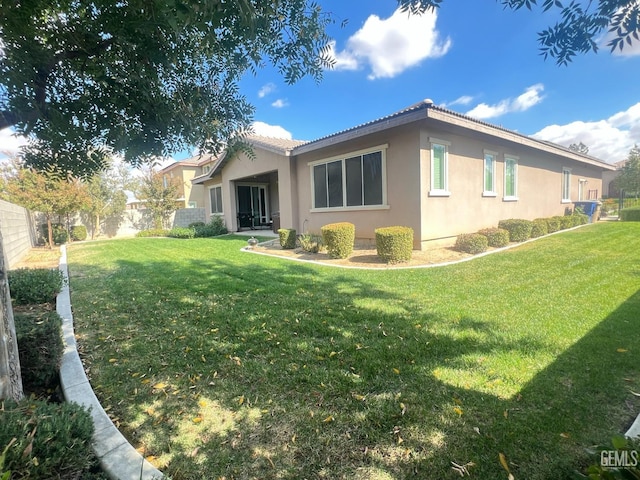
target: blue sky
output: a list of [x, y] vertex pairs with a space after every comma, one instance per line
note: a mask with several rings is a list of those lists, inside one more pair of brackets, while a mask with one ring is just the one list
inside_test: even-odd
[[[610, 54], [603, 38], [600, 53], [577, 56], [567, 67], [558, 67], [552, 59], [544, 60], [539, 54], [537, 32], [555, 23], [557, 12], [504, 10], [497, 0], [445, 1], [437, 12], [415, 17], [400, 13], [395, 0], [318, 0], [323, 9], [333, 14], [337, 23], [329, 29], [337, 67], [325, 72], [321, 83], [306, 78], [293, 85], [286, 85], [279, 73], [268, 66], [254, 76], [247, 74], [240, 83], [241, 90], [255, 107], [255, 133], [305, 140], [313, 140], [393, 113], [426, 98], [444, 107], [521, 133], [567, 146], [581, 141], [590, 148], [589, 153], [610, 163], [623, 160], [635, 143], [640, 144], [640, 44], [625, 49], [622, 54]], [[1, 150], [10, 150], [19, 142], [6, 131], [0, 131]], [[190, 151], [174, 156], [180, 159], [190, 156]]]
[[[590, 148], [589, 153], [611, 163], [624, 159], [635, 143], [640, 143], [640, 47], [625, 49], [623, 55], [610, 53], [603, 38], [600, 53], [579, 56], [567, 67], [557, 66], [553, 59], [544, 60], [539, 54], [537, 32], [555, 23], [557, 12], [504, 10], [496, 0], [476, 0], [472, 2], [444, 1], [437, 13], [411, 17], [398, 11], [394, 0], [319, 0], [322, 7], [336, 17], [337, 23], [329, 32], [335, 40], [333, 49], [337, 62], [336, 68], [325, 72], [321, 84], [307, 78], [293, 85], [287, 85], [273, 68], [266, 68], [254, 76], [246, 76], [241, 83], [242, 90], [254, 107], [257, 133], [306, 140], [313, 140], [393, 113], [426, 98], [450, 109], [521, 133], [567, 146], [581, 141]], [[340, 21], [348, 19], [347, 26], [340, 28]]]

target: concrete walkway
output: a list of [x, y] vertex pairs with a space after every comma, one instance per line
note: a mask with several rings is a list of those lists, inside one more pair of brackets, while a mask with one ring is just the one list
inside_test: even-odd
[[141, 456], [128, 442], [115, 426], [102, 407], [95, 395], [85, 373], [83, 365], [77, 351], [68, 283], [68, 274], [66, 248], [62, 245], [59, 269], [63, 274], [66, 282], [57, 298], [57, 312], [62, 318], [63, 322], [62, 328], [65, 347], [60, 370], [61, 387], [65, 398], [68, 402], [74, 402], [90, 409], [95, 429], [93, 438], [94, 442], [94, 450], [100, 461], [101, 467], [111, 480], [148, 480], [164, 478], [163, 474]]

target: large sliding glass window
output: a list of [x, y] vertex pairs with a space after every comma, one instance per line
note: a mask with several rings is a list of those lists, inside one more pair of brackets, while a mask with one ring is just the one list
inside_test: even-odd
[[382, 150], [350, 156], [344, 159], [334, 160], [329, 162], [312, 165], [313, 199], [313, 208], [336, 208], [345, 207], [376, 206], [384, 204], [384, 175], [383, 154]]

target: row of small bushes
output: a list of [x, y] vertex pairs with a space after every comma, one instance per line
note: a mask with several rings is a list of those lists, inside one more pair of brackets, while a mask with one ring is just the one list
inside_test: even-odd
[[[284, 249], [294, 249], [298, 243], [303, 250], [316, 254], [321, 248], [325, 247], [330, 258], [347, 258], [352, 254], [355, 240], [355, 225], [348, 222], [340, 222], [321, 226], [322, 237], [311, 234], [304, 234], [297, 238], [295, 229], [278, 229], [280, 245]], [[375, 229], [377, 253], [379, 257], [388, 263], [396, 263], [410, 261], [413, 248], [413, 231], [410, 227], [393, 226]]]
[[539, 218], [532, 221], [524, 219], [508, 219], [499, 221], [497, 228], [493, 227], [480, 230], [476, 233], [458, 235], [454, 248], [459, 251], [472, 254], [478, 254], [486, 251], [488, 247], [502, 248], [512, 242], [521, 242], [559, 231], [588, 223], [589, 217], [576, 209], [572, 214], [563, 216], [555, 216], [547, 218]]
[[135, 237], [166, 237], [186, 239], [197, 238], [204, 238], [222, 235], [228, 233], [222, 217], [217, 216], [212, 218], [210, 222], [206, 224], [203, 222], [195, 222], [186, 227], [176, 227], [172, 229], [151, 229], [143, 230], [137, 233]]
[[[86, 227], [83, 225], [75, 225], [70, 227], [68, 232], [65, 225], [60, 223], [54, 223], [52, 226], [52, 237], [54, 244], [61, 245], [68, 242], [69, 238], [73, 241], [82, 241], [86, 240], [88, 235]], [[48, 234], [49, 232], [47, 223], [40, 225], [40, 233], [47, 243], [49, 238]]]

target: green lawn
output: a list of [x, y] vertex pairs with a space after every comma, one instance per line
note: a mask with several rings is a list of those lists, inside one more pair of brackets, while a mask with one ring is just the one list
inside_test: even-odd
[[473, 479], [508, 478], [498, 458], [503, 453], [516, 479], [562, 479], [598, 458], [587, 456], [585, 448], [626, 430], [640, 409], [640, 355], [640, 224], [611, 222], [590, 225], [458, 265], [428, 269], [371, 271], [335, 269], [239, 252], [247, 238], [192, 239], [136, 239], [86, 243], [69, 247], [72, 302], [81, 352], [96, 394], [133, 445], [173, 479], [460, 479], [451, 462], [466, 466]]

